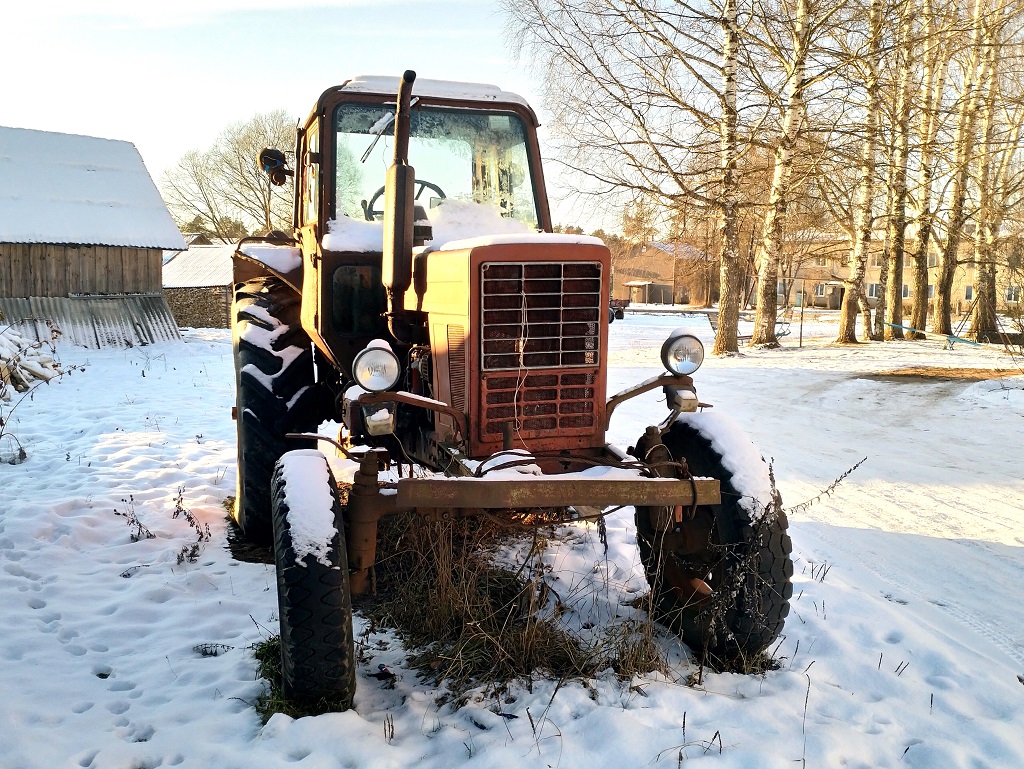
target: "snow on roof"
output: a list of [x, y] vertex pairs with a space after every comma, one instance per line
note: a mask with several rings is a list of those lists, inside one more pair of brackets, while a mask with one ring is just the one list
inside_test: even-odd
[[185, 244], [135, 146], [131, 142], [0, 126], [0, 242], [105, 245], [173, 249], [183, 249]]
[[[416, 79], [413, 85], [412, 95], [438, 98], [492, 102], [503, 102], [519, 104], [529, 108], [528, 102], [517, 94], [505, 91], [494, 85], [486, 84], [426, 79]], [[392, 76], [357, 76], [341, 86], [341, 90], [374, 93], [397, 94], [400, 78]]]
[[163, 287], [168, 288], [228, 286], [233, 282], [232, 255], [237, 247], [233, 244], [225, 245], [197, 245], [177, 254], [163, 266]]

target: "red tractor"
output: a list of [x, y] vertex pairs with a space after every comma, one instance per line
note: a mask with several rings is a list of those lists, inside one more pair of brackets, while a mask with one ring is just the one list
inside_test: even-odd
[[[609, 250], [596, 238], [553, 234], [536, 133], [538, 119], [524, 99], [491, 86], [414, 79], [411, 70], [401, 78], [360, 77], [325, 91], [298, 132], [293, 170], [279, 149], [261, 152], [260, 163], [275, 183], [295, 176], [294, 232], [240, 242], [235, 260], [234, 341], [237, 392], [238, 478], [235, 518], [246, 538], [273, 543], [277, 565], [285, 696], [351, 702], [355, 684], [350, 595], [365, 591], [375, 559], [378, 520], [393, 513], [513, 515], [524, 510], [562, 511], [569, 518], [599, 515], [611, 506], [634, 506], [639, 548], [659, 613], [693, 647], [726, 657], [759, 652], [778, 636], [789, 607], [792, 567], [785, 519], [761, 456], [734, 430], [716, 433], [697, 399], [692, 375], [703, 361], [703, 347], [696, 337], [674, 332], [661, 349], [666, 372], [608, 398]], [[605, 442], [609, 419], [619, 403], [654, 389], [664, 390], [669, 411], [627, 451]], [[326, 456], [315, 449], [323, 441], [359, 465], [344, 506]], [[343, 424], [338, 439], [314, 434], [321, 423], [333, 419]], [[394, 463], [421, 468], [398, 478], [381, 473]]]

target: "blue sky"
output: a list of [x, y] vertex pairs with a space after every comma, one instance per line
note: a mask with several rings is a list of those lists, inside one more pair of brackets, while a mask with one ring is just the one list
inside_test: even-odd
[[227, 124], [280, 107], [297, 117], [306, 115], [321, 92], [357, 74], [397, 74], [414, 68], [421, 77], [488, 82], [522, 94], [539, 110], [536, 87], [525, 62], [514, 63], [506, 42], [505, 21], [496, 3], [485, 0], [435, 0], [431, 2], [326, 0], [301, 7], [279, 0], [94, 0], [87, 2], [20, 2], [17, 8], [0, 11], [5, 33], [0, 55], [0, 125], [84, 134], [133, 141], [155, 178], [188, 150], [205, 148]]

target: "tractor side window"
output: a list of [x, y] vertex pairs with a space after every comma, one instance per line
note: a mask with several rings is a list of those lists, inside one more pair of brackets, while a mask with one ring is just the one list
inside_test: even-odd
[[318, 182], [320, 168], [318, 159], [320, 150], [319, 129], [315, 124], [309, 130], [306, 135], [306, 145], [302, 165], [302, 175], [303, 185], [301, 219], [302, 224], [315, 222], [318, 218], [319, 196], [319, 186]]

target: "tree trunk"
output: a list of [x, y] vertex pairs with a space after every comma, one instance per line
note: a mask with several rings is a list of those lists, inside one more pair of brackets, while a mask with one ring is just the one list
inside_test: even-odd
[[737, 146], [738, 111], [737, 106], [737, 67], [739, 47], [739, 36], [737, 0], [725, 0], [722, 21], [724, 37], [722, 59], [723, 82], [720, 139], [720, 214], [721, 254], [719, 316], [719, 324], [712, 353], [721, 354], [738, 351], [737, 333], [740, 296], [739, 278], [741, 274], [737, 206], [739, 194], [737, 168], [738, 157]]
[[940, 125], [939, 106], [947, 77], [949, 63], [954, 49], [940, 32], [942, 25], [936, 16], [933, 3], [929, 0], [922, 9], [925, 18], [926, 34], [924, 38], [927, 47], [923, 60], [920, 101], [920, 118], [918, 126], [918, 143], [920, 147], [917, 200], [918, 204], [914, 220], [916, 232], [914, 246], [910, 254], [914, 266], [913, 277], [911, 327], [919, 330], [910, 332], [906, 337], [916, 340], [926, 339], [923, 331], [927, 326], [928, 303], [927, 289], [928, 281], [928, 257], [934, 220], [933, 195], [937, 133]]
[[879, 76], [882, 44], [882, 0], [871, 0], [870, 13], [870, 51], [865, 63], [866, 109], [860, 165], [860, 174], [855, 222], [854, 241], [851, 253], [850, 270], [842, 305], [837, 343], [857, 343], [856, 324], [858, 308], [865, 312], [865, 332], [870, 336], [870, 313], [864, 293], [864, 282], [873, 221], [872, 207], [876, 164], [875, 155], [877, 145], [880, 104]]
[[900, 26], [903, 37], [900, 54], [897, 97], [894, 130], [895, 134], [891, 168], [891, 190], [892, 198], [888, 222], [887, 239], [889, 251], [885, 265], [886, 278], [883, 291], [879, 292], [879, 304], [884, 303], [883, 323], [881, 337], [887, 340], [903, 340], [903, 306], [902, 295], [905, 248], [906, 214], [908, 190], [907, 177], [910, 125], [912, 72], [916, 42], [912, 22], [914, 5], [908, 2], [901, 14]]
[[894, 163], [895, 149], [891, 143], [887, 151], [886, 175], [886, 196], [885, 217], [889, 225], [884, 239], [880, 263], [880, 271], [874, 319], [874, 324], [870, 338], [876, 342], [885, 339], [885, 320], [888, 316], [885, 303], [889, 276], [892, 245], [892, 222], [895, 215], [894, 208], [896, 195], [895, 190], [895, 167]]
[[969, 335], [977, 340], [998, 332], [998, 320], [996, 310], [996, 290], [994, 254], [994, 248], [991, 253], [993, 258], [980, 262], [977, 266], [977, 275], [975, 303], [972, 314]]
[[997, 323], [995, 299], [995, 280], [996, 238], [1002, 223], [1002, 216], [995, 211], [996, 190], [992, 187], [998, 184], [998, 174], [992, 174], [994, 134], [994, 113], [996, 93], [996, 47], [991, 39], [985, 51], [987, 66], [985, 72], [986, 76], [981, 85], [982, 93], [979, 120], [981, 141], [979, 148], [977, 180], [979, 203], [974, 239], [974, 264], [976, 272], [978, 293], [971, 315], [970, 334], [976, 339], [997, 332]]
[[932, 331], [939, 334], [952, 334], [951, 313], [951, 291], [958, 262], [959, 249], [967, 216], [965, 211], [970, 167], [976, 141], [976, 118], [979, 105], [979, 84], [985, 80], [988, 57], [983, 57], [982, 46], [991, 42], [984, 32], [987, 9], [985, 0], [976, 0], [972, 17], [973, 26], [970, 53], [963, 90], [960, 96], [960, 110], [953, 145], [952, 179], [950, 185], [950, 209], [946, 241], [940, 254], [939, 271], [934, 293]]
[[803, 120], [806, 59], [809, 42], [809, 0], [797, 0], [796, 16], [793, 31], [793, 46], [786, 87], [786, 105], [780, 140], [775, 149], [773, 176], [767, 215], [764, 223], [759, 264], [757, 305], [751, 345], [779, 346], [775, 331], [777, 314], [777, 288], [787, 210], [794, 151]]

